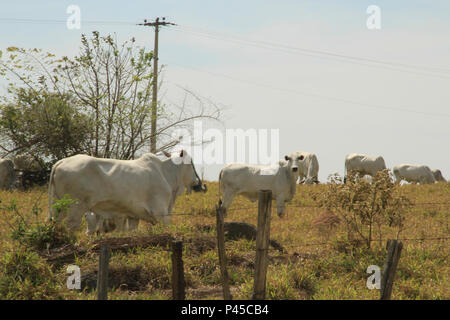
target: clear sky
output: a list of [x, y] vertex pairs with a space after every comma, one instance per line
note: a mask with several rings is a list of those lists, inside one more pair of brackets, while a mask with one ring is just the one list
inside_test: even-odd
[[[135, 36], [138, 45], [153, 48], [153, 29], [132, 24], [162, 16], [180, 26], [163, 28], [160, 34], [160, 64], [165, 64], [162, 102], [180, 99], [180, 85], [227, 107], [224, 125], [217, 128], [280, 129], [279, 156], [299, 150], [317, 153], [320, 165], [319, 179], [324, 181], [330, 173], [343, 173], [345, 155], [352, 152], [383, 156], [389, 168], [401, 163], [424, 164], [441, 169], [445, 178], [450, 179], [450, 0], [346, 1], [313, 0], [309, 1], [217, 1], [205, 0], [183, 1], [79, 1], [31, 1], [16, 0], [2, 3], [0, 11], [0, 49], [12, 46], [31, 48], [37, 47], [56, 54], [73, 56], [78, 51], [81, 34], [97, 30], [103, 34], [115, 33], [120, 41]], [[68, 30], [64, 22], [68, 16], [65, 9], [73, 4], [81, 8], [81, 30]], [[365, 24], [369, 16], [365, 11], [369, 5], [377, 5], [381, 11], [381, 30], [369, 30]], [[221, 165], [205, 166], [205, 177], [216, 181]], [[112, 21], [117, 23], [92, 23], [95, 21]]]

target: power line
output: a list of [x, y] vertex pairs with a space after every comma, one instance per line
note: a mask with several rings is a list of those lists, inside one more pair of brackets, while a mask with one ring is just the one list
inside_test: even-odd
[[[177, 31], [190, 33], [196, 35], [202, 35], [213, 39], [233, 42], [253, 46], [257, 46], [269, 49], [273, 49], [291, 53], [306, 53], [311, 56], [311, 55], [316, 57], [321, 56], [326, 56], [340, 59], [339, 61], [344, 62], [342, 59], [351, 60], [368, 63], [376, 64], [380, 66], [398, 67], [418, 70], [428, 72], [441, 72], [446, 74], [450, 73], [450, 68], [440, 67], [434, 67], [415, 65], [389, 61], [376, 59], [352, 56], [328, 51], [310, 49], [297, 47], [280, 43], [276, 43], [267, 41], [256, 40], [233, 36], [228, 34], [206, 31], [194, 27], [186, 26], [181, 26], [189, 30], [177, 29]], [[399, 71], [406, 71], [401, 69], [392, 69]], [[368, 66], [367, 64], [363, 64]]]
[[[36, 19], [14, 18], [0, 18], [0, 23], [3, 22], [15, 23], [34, 24], [66, 24], [68, 20], [46, 19]], [[82, 20], [83, 25], [84, 24], [92, 24], [115, 25], [136, 25], [136, 22], [120, 21], [108, 21], [86, 20]]]
[[[442, 67], [435, 67], [423, 66], [394, 62], [361, 57], [351, 56], [333, 52], [303, 48], [293, 46], [284, 44], [238, 37], [223, 33], [213, 32], [190, 26], [183, 26], [186, 30], [181, 28], [172, 30], [189, 33], [191, 34], [221, 41], [226, 41], [238, 44], [279, 51], [292, 54], [298, 54], [323, 59], [331, 58], [336, 61], [355, 64], [370, 67], [380, 67], [389, 70], [414, 74], [419, 75], [430, 76], [445, 79], [450, 79], [447, 75], [450, 75], [450, 70]], [[8, 18], [0, 18], [0, 22], [42, 24], [65, 24], [67, 20], [44, 19]], [[107, 21], [83, 20], [82, 24], [109, 25], [136, 25], [136, 22], [120, 21]], [[400, 69], [398, 68], [405, 68], [411, 70]]]
[[187, 66], [171, 62], [171, 64], [181, 68], [190, 69], [199, 72], [206, 73], [211, 75], [245, 83], [256, 86], [267, 88], [274, 90], [281, 91], [322, 99], [343, 103], [357, 105], [369, 108], [390, 110], [395, 111], [412, 113], [431, 116], [442, 117], [450, 117], [450, 114], [438, 113], [427, 112], [419, 111], [396, 107], [392, 107], [373, 104], [355, 101], [350, 100], [341, 98], [328, 96], [306, 92], [292, 89], [275, 87], [271, 85], [247, 80], [224, 74], [209, 71], [189, 66]]

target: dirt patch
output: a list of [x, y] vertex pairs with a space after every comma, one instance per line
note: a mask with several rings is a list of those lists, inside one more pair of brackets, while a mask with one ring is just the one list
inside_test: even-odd
[[[131, 267], [127, 266], [117, 267], [111, 266], [108, 273], [108, 285], [109, 289], [116, 289], [128, 291], [144, 291], [151, 287], [161, 289], [166, 289], [170, 287], [170, 283], [169, 274], [165, 274], [158, 276], [153, 276], [143, 268], [140, 266]], [[85, 290], [90, 291], [96, 289], [97, 285], [97, 271], [95, 270], [82, 275], [81, 280], [81, 290]]]
[[200, 235], [197, 237], [188, 239], [184, 239], [185, 246], [187, 246], [191, 252], [191, 253], [196, 254], [201, 254], [205, 252], [210, 250], [214, 250], [216, 247], [216, 238], [213, 236], [206, 236]]
[[139, 237], [112, 238], [108, 238], [96, 241], [88, 248], [78, 247], [72, 244], [68, 244], [58, 247], [40, 251], [39, 254], [50, 264], [57, 266], [73, 262], [76, 257], [84, 256], [89, 252], [98, 253], [102, 245], [107, 244], [113, 252], [126, 252], [139, 247], [156, 247], [154, 246], [168, 247], [173, 239], [173, 237], [169, 234], [162, 234], [160, 235], [155, 235]]

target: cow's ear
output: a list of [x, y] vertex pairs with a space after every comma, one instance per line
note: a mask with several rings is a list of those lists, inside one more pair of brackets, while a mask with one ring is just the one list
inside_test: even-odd
[[304, 158], [304, 156], [302, 154], [299, 158], [298, 156], [298, 160], [303, 160]]
[[285, 155], [285, 159], [286, 161], [290, 161], [291, 159], [289, 156]]
[[181, 150], [179, 156], [182, 157], [183, 157], [184, 151], [185, 150]]

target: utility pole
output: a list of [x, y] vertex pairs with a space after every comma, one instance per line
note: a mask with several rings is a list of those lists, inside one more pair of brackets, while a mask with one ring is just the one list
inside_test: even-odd
[[157, 118], [157, 100], [158, 78], [158, 40], [159, 26], [176, 25], [176, 24], [170, 22], [166, 22], [164, 17], [162, 17], [162, 22], [158, 16], [154, 22], [147, 22], [147, 20], [144, 20], [144, 23], [137, 25], [151, 26], [155, 27], [154, 53], [153, 60], [154, 67], [153, 76], [152, 108], [151, 121], [150, 149], [150, 153], [156, 153], [156, 140]]

